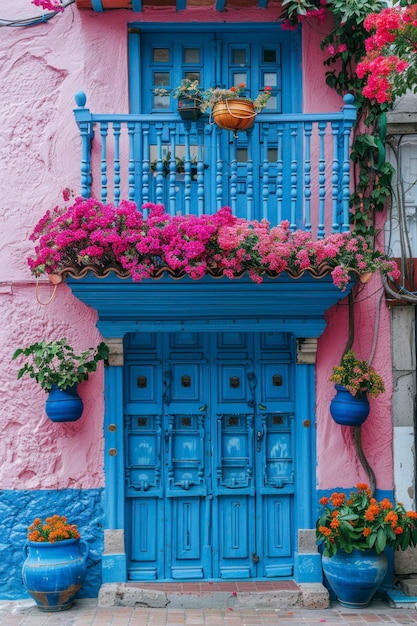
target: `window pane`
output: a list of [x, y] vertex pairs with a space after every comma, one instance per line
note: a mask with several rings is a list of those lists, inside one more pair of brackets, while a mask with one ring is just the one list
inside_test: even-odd
[[184, 62], [187, 63], [200, 63], [200, 49], [198, 48], [185, 48], [184, 51]]
[[272, 163], [277, 161], [277, 159], [278, 153], [276, 148], [269, 148], [268, 151], [268, 162]]
[[244, 84], [246, 87], [247, 83], [247, 76], [246, 72], [244, 73], [235, 73], [233, 76], [233, 86], [237, 86], [236, 87], [240, 84]]
[[233, 49], [232, 54], [232, 62], [233, 64], [246, 65], [247, 61], [246, 60], [246, 49]]
[[153, 75], [153, 79], [154, 87], [168, 87], [170, 84], [170, 73], [168, 72], [154, 72]]
[[165, 62], [169, 62], [170, 60], [170, 49], [168, 48], [154, 48], [153, 53], [153, 61], [158, 63]]
[[248, 154], [248, 150], [245, 148], [239, 148], [236, 150], [236, 154], [237, 162], [240, 163], [245, 163], [247, 162]]
[[276, 54], [276, 50], [270, 50], [264, 49], [263, 52], [263, 62], [266, 63], [276, 63], [277, 59]]
[[156, 109], [161, 109], [168, 110], [170, 106], [170, 99], [169, 95], [167, 96], [158, 96], [154, 95], [153, 100], [153, 108]]
[[273, 95], [271, 95], [267, 102], [266, 110], [273, 110], [277, 111], [278, 109], [277, 100], [277, 96]]
[[199, 71], [191, 71], [189, 72], [185, 72], [185, 76], [184, 77], [189, 80], [193, 81], [197, 80], [199, 84], [200, 82], [201, 75]]
[[270, 86], [272, 87], [277, 86], [277, 76], [275, 72], [273, 73], [269, 73], [265, 72], [264, 75], [264, 86]]

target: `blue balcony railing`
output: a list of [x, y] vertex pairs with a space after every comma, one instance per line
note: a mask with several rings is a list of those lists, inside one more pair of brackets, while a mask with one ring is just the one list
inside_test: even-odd
[[171, 214], [212, 213], [224, 206], [230, 206], [235, 214], [246, 219], [268, 219], [273, 225], [288, 219], [292, 229], [301, 228], [312, 232], [317, 239], [331, 233], [349, 230], [350, 164], [349, 154], [351, 130], [356, 118], [356, 111], [352, 96], [345, 96], [345, 105], [339, 113], [281, 115], [268, 113], [258, 115], [254, 124], [247, 132], [235, 133], [219, 129], [207, 115], [194, 122], [182, 121], [176, 113], [156, 114], [93, 114], [86, 106], [86, 95], [80, 91], [76, 96], [75, 118], [80, 130], [82, 145], [81, 172], [81, 193], [85, 198], [93, 195], [105, 202], [119, 203], [122, 198], [133, 200], [140, 206], [147, 202], [162, 203]]

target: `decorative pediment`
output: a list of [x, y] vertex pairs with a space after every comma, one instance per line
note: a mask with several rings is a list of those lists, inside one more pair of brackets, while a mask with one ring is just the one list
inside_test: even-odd
[[217, 278], [207, 275], [197, 281], [186, 276], [178, 280], [164, 274], [159, 280], [150, 279], [134, 283], [131, 278], [120, 278], [113, 273], [101, 279], [89, 273], [81, 279], [67, 277], [67, 283], [77, 298], [97, 310], [99, 318], [97, 325], [104, 337], [119, 337], [129, 332], [141, 332], [192, 330], [199, 332], [223, 331], [227, 330], [292, 332], [297, 337], [319, 337], [325, 328], [325, 311], [334, 304], [345, 297], [354, 283], [350, 282], [346, 291], [342, 292], [334, 285], [329, 272], [319, 278], [306, 271], [296, 279], [284, 272], [277, 278], [264, 277], [262, 284], [255, 284], [246, 274], [238, 279]]

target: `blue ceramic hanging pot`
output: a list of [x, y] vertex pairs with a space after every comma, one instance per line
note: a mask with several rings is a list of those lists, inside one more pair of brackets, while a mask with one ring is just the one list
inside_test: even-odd
[[87, 567], [86, 563], [89, 551], [88, 543], [79, 539], [69, 539], [52, 543], [46, 542], [36, 542], [28, 541], [25, 546], [24, 551], [27, 557], [22, 568], [22, 575], [25, 588], [34, 599], [39, 609], [49, 612], [70, 609], [76, 594], [81, 587], [84, 581]]
[[45, 409], [46, 413], [51, 420], [55, 422], [77, 421], [81, 416], [83, 411], [83, 404], [81, 399], [77, 392], [77, 385], [62, 390], [57, 385], [53, 385], [46, 402]]
[[337, 424], [347, 426], [359, 426], [365, 421], [369, 414], [370, 408], [368, 399], [366, 396], [359, 399], [351, 394], [346, 387], [339, 385], [335, 385], [336, 393], [330, 404], [330, 412], [332, 417]]
[[322, 557], [322, 567], [327, 579], [339, 602], [344, 606], [350, 608], [363, 608], [367, 606], [380, 586], [388, 570], [388, 561], [384, 552], [377, 554], [375, 550], [368, 550], [364, 551], [354, 550], [349, 555], [340, 549], [333, 557]]

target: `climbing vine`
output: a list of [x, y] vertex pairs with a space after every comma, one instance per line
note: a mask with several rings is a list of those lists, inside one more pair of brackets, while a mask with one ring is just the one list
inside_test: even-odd
[[329, 55], [325, 62], [329, 69], [326, 73], [326, 83], [341, 96], [352, 92], [358, 110], [351, 151], [351, 158], [354, 164], [354, 190], [350, 198], [351, 220], [355, 233], [371, 238], [375, 236], [375, 214], [383, 210], [387, 199], [391, 193], [391, 182], [394, 171], [393, 167], [385, 161], [385, 112], [391, 108], [391, 102], [380, 103], [363, 96], [364, 81], [356, 75], [356, 66], [366, 54], [365, 41], [370, 36], [364, 25], [366, 17], [373, 13], [379, 13], [386, 5], [382, 0], [352, 0], [348, 3], [344, 0], [297, 0], [284, 0], [282, 16], [284, 20], [284, 28], [295, 28], [301, 23], [313, 20], [323, 21], [325, 10], [332, 12], [334, 22], [332, 30], [322, 41], [321, 46]]

